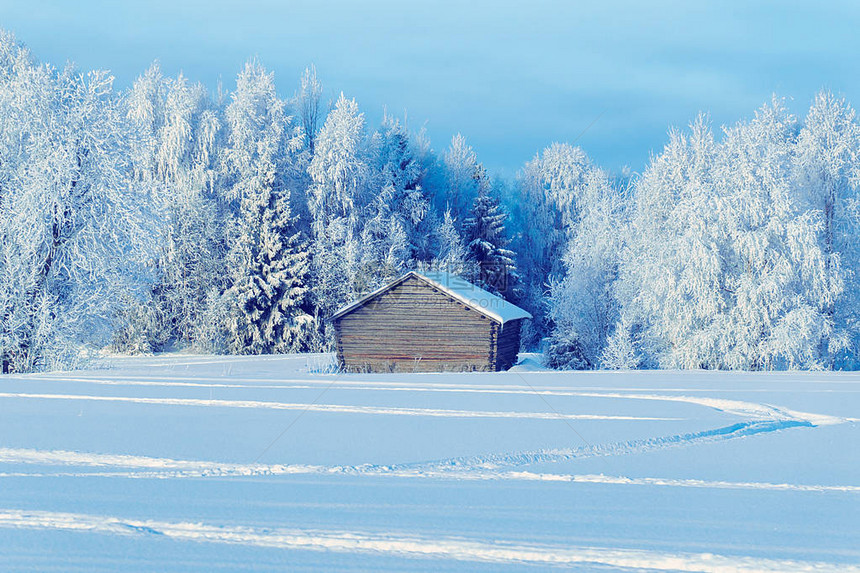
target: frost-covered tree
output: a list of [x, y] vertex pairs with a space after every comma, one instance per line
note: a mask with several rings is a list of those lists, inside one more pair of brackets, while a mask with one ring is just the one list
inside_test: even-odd
[[372, 198], [362, 214], [361, 246], [357, 290], [363, 292], [374, 289], [405, 271], [430, 258], [430, 239], [435, 221], [430, 215], [430, 204], [420, 184], [425, 170], [416, 157], [408, 130], [397, 120], [386, 114], [380, 127], [372, 136], [369, 143], [371, 177], [370, 181]]
[[821, 212], [823, 216], [820, 241], [825, 257], [825, 265], [829, 268], [840, 267], [845, 286], [845, 294], [826, 309], [836, 328], [852, 338], [850, 354], [840, 358], [840, 366], [851, 365], [860, 348], [860, 280], [860, 222], [860, 129], [855, 112], [847, 102], [823, 90], [815, 98], [798, 135], [794, 158], [795, 186], [802, 192], [803, 201], [808, 207]]
[[549, 285], [560, 282], [565, 272], [564, 257], [572, 240], [577, 234], [584, 202], [597, 199], [594, 192], [588, 195], [589, 185], [598, 180], [604, 180], [608, 177], [591, 162], [581, 149], [568, 144], [555, 143], [548, 147], [525, 166], [518, 179], [515, 191], [507, 200], [511, 213], [515, 239], [513, 245], [517, 253], [518, 264], [523, 271], [523, 295], [519, 302], [534, 316], [530, 329], [524, 332], [527, 344], [536, 344], [539, 338], [548, 335], [552, 329], [546, 303], [549, 292]]
[[[619, 228], [623, 228], [625, 218], [623, 196], [614, 188], [606, 174], [595, 168], [585, 173], [577, 201], [577, 221], [563, 257], [565, 271], [562, 279], [549, 274], [550, 294], [547, 306], [552, 328], [547, 362], [554, 367], [570, 369], [598, 368], [603, 366], [603, 355], [619, 317], [616, 286], [623, 241]], [[612, 342], [622, 342], [623, 338]]]
[[818, 238], [825, 218], [821, 210], [806, 208], [793, 181], [792, 167], [797, 125], [778, 100], [760, 109], [753, 120], [727, 129], [723, 142], [717, 143], [703, 118], [696, 121], [689, 136], [674, 132], [664, 152], [654, 159], [637, 186], [636, 201], [621, 272], [622, 316], [638, 336], [639, 349], [646, 362], [664, 367], [749, 369], [826, 367], [840, 340], [828, 310], [843, 291], [843, 281], [835, 260], [827, 256]]
[[128, 115], [133, 131], [131, 157], [136, 181], [151, 188], [158, 199], [157, 206], [162, 224], [159, 230], [160, 255], [156, 263], [157, 275], [152, 290], [152, 311], [158, 318], [149, 336], [151, 347], [168, 341], [191, 342], [206, 303], [206, 293], [213, 288], [223, 288], [224, 251], [222, 214], [217, 201], [217, 158], [221, 140], [221, 117], [202, 85], [190, 85], [184, 77], [173, 79], [163, 77], [156, 62], [136, 81], [127, 98]]
[[422, 187], [422, 180], [425, 176], [426, 168], [421, 162], [412, 139], [406, 127], [396, 119], [386, 113], [381, 126], [374, 138], [376, 173], [376, 187], [381, 189], [381, 195], [389, 195], [387, 202], [392, 215], [401, 225], [407, 237], [410, 261], [419, 258], [426, 258], [428, 250], [427, 243], [427, 235], [429, 231], [424, 225], [430, 211], [430, 205]]
[[305, 135], [305, 140], [310, 153], [313, 154], [315, 149], [315, 142], [321, 116], [320, 106], [323, 89], [322, 82], [318, 78], [315, 66], [306, 68], [300, 81], [299, 89], [296, 94], [296, 110]]
[[839, 99], [824, 90], [817, 95], [799, 132], [794, 157], [797, 176], [796, 184], [809, 202], [809, 206], [821, 210], [823, 214], [823, 247], [828, 254], [837, 252], [844, 243], [839, 235], [845, 229], [840, 224], [841, 208], [845, 202], [857, 196], [852, 178], [856, 175], [858, 150], [860, 146], [860, 135], [854, 111], [843, 99]]
[[[689, 136], [673, 131], [663, 153], [654, 159], [636, 186], [636, 202], [629, 232], [629, 253], [622, 272], [623, 280], [635, 282], [622, 284], [621, 292], [634, 298], [623, 303], [628, 324], [642, 325], [646, 332], [647, 355], [654, 360], [663, 360], [666, 366], [685, 367], [701, 367], [706, 365], [695, 363], [697, 351], [704, 356], [713, 356], [715, 337], [719, 336], [724, 292], [722, 285], [722, 241], [716, 240], [724, 233], [716, 220], [716, 201], [721, 201], [720, 175], [715, 174], [718, 149], [706, 119], [701, 115], [693, 125]], [[632, 316], [641, 311], [643, 316]]]
[[315, 153], [308, 169], [313, 183], [309, 195], [310, 212], [313, 220], [312, 263], [312, 280], [314, 284], [314, 304], [321, 318], [330, 316], [337, 308], [353, 299], [356, 294], [356, 274], [360, 257], [361, 214], [368, 202], [371, 171], [369, 166], [364, 116], [359, 112], [357, 103], [341, 94], [334, 108], [329, 114], [317, 137]]
[[433, 268], [461, 276], [467, 276], [474, 274], [468, 259], [468, 252], [450, 210], [446, 210], [442, 219], [435, 232], [436, 246], [435, 244], [436, 255], [430, 264]]
[[643, 360], [639, 354], [636, 334], [631, 326], [625, 320], [621, 320], [615, 326], [612, 332], [607, 339], [600, 357], [600, 368], [608, 370], [626, 370], [639, 368]]
[[285, 102], [279, 99], [276, 93], [273, 73], [269, 72], [255, 59], [247, 62], [237, 78], [236, 90], [231, 94], [231, 99], [224, 112], [227, 131], [227, 140], [220, 159], [226, 198], [238, 206], [247, 193], [260, 187], [254, 177], [260, 175], [262, 167], [274, 166], [277, 184], [284, 183], [286, 188], [290, 188], [294, 178], [300, 177], [299, 171], [306, 167], [301, 150], [304, 142], [303, 130], [289, 113]]
[[10, 34], [0, 37], [0, 176], [0, 364], [3, 371], [26, 371], [71, 363], [84, 344], [104, 344], [110, 334], [110, 320], [120, 301], [142, 281], [143, 264], [151, 249], [149, 194], [131, 181], [125, 123], [119, 99], [112, 89], [112, 78], [105, 72], [82, 73], [69, 66], [61, 72], [37, 62]]
[[354, 272], [353, 289], [357, 295], [372, 291], [402, 274], [412, 263], [410, 243], [402, 221], [393, 214], [388, 202], [391, 198], [390, 189], [384, 190], [368, 208], [370, 218], [365, 221], [360, 231], [360, 244], [358, 250], [358, 265]]
[[437, 208], [444, 210], [451, 210], [456, 220], [464, 222], [474, 200], [485, 183], [486, 175], [483, 168], [477, 160], [477, 156], [473, 149], [467, 144], [465, 137], [458, 133], [452, 139], [450, 146], [442, 155], [442, 162], [444, 181], [444, 192], [436, 200]]
[[515, 260], [515, 253], [507, 248], [511, 242], [505, 227], [507, 215], [500, 205], [499, 200], [486, 186], [482, 185], [464, 224], [464, 232], [472, 274], [469, 278], [477, 285], [491, 292], [498, 293], [513, 298], [519, 280]]
[[229, 311], [226, 327], [226, 345], [230, 352], [255, 354], [301, 350], [305, 345], [311, 319], [307, 312], [307, 252], [290, 210], [290, 184], [294, 158], [302, 146], [302, 131], [287, 114], [284, 102], [276, 96], [273, 74], [266, 71], [258, 62], [247, 63], [237, 79], [237, 87], [225, 112], [229, 137], [224, 153], [225, 178], [229, 181], [228, 196], [239, 201], [239, 210], [235, 225], [234, 243], [228, 255], [229, 287], [225, 294]]
[[254, 179], [255, 187], [248, 190], [242, 200], [236, 245], [229, 255], [231, 285], [225, 296], [235, 308], [227, 322], [227, 350], [237, 354], [255, 354], [298, 351], [306, 349], [312, 318], [307, 312], [307, 299], [308, 257], [299, 232], [295, 231], [289, 207], [289, 194], [287, 190], [277, 189], [273, 164], [261, 165], [260, 172]]

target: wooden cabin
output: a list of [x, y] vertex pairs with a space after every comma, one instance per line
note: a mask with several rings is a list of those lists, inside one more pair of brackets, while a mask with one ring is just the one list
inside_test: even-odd
[[445, 272], [418, 272], [412, 271], [336, 312], [332, 317], [336, 332], [337, 360], [343, 370], [357, 372], [497, 371], [508, 369], [515, 363], [519, 349], [521, 322], [532, 315], [501, 298], [475, 286], [461, 278]]

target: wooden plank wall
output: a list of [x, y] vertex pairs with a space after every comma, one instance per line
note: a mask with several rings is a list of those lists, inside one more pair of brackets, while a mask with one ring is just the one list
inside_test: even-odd
[[515, 364], [517, 359], [520, 343], [520, 336], [521, 320], [514, 320], [504, 324], [498, 337], [496, 352], [496, 370], [506, 370]]
[[[514, 330], [506, 328], [501, 332], [496, 322], [416, 278], [412, 277], [337, 320], [335, 324], [337, 336], [337, 357], [342, 368], [349, 371], [401, 372], [495, 370], [501, 365], [509, 362], [509, 334]], [[504, 343], [500, 354], [495, 344], [500, 341]], [[519, 330], [516, 326], [517, 346]]]

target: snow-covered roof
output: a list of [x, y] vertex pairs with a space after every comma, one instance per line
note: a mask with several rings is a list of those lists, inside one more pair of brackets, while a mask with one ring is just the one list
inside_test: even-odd
[[533, 318], [530, 313], [512, 304], [500, 297], [478, 287], [456, 275], [442, 271], [410, 271], [396, 280], [342, 308], [332, 315], [332, 319], [338, 318], [354, 310], [380, 294], [400, 284], [411, 277], [415, 277], [435, 287], [473, 309], [502, 324], [518, 319]]

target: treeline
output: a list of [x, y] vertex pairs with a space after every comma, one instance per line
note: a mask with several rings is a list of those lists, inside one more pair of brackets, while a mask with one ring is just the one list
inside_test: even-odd
[[857, 366], [860, 252], [860, 180], [860, 129], [853, 109], [843, 100], [823, 91], [815, 98], [803, 122], [793, 117], [778, 98], [760, 108], [751, 119], [723, 129], [722, 138], [716, 139], [705, 116], [698, 117], [687, 132], [671, 131], [667, 145], [623, 193], [592, 194], [587, 183], [575, 188], [576, 216], [563, 257], [565, 269], [551, 284], [549, 317], [552, 324], [551, 362], [557, 366], [577, 368], [853, 369]]
[[279, 97], [272, 73], [253, 60], [242, 69], [231, 92], [214, 94], [183, 77], [165, 77], [155, 63], [127, 91], [115, 91], [108, 73], [55, 68], [39, 62], [8, 32], [0, 37], [0, 358], [3, 373], [73, 366], [89, 350], [111, 345], [120, 352], [151, 352], [186, 346], [209, 352], [249, 354], [330, 350], [333, 336], [326, 320], [337, 308], [410, 269], [440, 268], [460, 275], [523, 306], [535, 316], [523, 339], [527, 348], [545, 347], [551, 365], [562, 368], [854, 368], [857, 351], [857, 184], [860, 129], [850, 106], [829, 94], [820, 93], [803, 123], [792, 118], [778, 99], [715, 139], [705, 117], [697, 119], [688, 133], [671, 132], [667, 146], [639, 177], [613, 177], [571, 144], [553, 144], [527, 163], [513, 182], [491, 177], [459, 134], [440, 152], [435, 152], [425, 134], [386, 114], [379, 126], [369, 126], [355, 101], [342, 96], [329, 101], [312, 67], [299, 77], [292, 98]]

